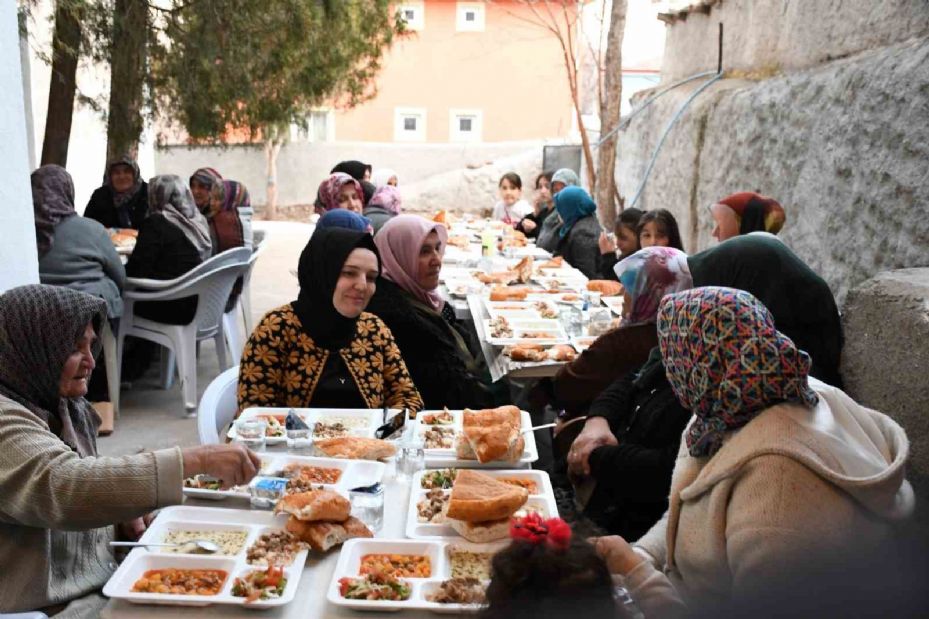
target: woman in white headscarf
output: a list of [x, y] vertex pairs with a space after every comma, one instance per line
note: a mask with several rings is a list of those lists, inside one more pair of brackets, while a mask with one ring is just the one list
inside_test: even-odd
[[398, 175], [394, 170], [387, 168], [380, 168], [372, 173], [371, 181], [377, 189], [385, 185], [390, 185], [395, 187], [399, 185]]

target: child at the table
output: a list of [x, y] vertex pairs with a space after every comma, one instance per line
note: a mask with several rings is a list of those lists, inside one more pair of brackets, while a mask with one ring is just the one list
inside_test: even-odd
[[533, 208], [529, 202], [522, 198], [522, 182], [520, 176], [514, 172], [508, 172], [502, 176], [498, 184], [500, 200], [494, 207], [492, 218], [514, 226], [526, 216], [533, 212]]

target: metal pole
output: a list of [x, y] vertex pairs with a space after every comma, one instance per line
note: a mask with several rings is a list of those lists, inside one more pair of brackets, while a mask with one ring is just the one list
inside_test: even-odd
[[723, 23], [719, 21], [718, 47], [718, 58], [717, 73], [722, 73], [723, 44]]

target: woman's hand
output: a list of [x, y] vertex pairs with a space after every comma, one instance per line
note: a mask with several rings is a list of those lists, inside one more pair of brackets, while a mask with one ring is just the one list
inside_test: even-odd
[[646, 559], [635, 552], [625, 539], [619, 536], [606, 536], [588, 540], [594, 547], [597, 553], [605, 562], [611, 574], [618, 574], [624, 576], [628, 574]]
[[616, 245], [614, 240], [605, 232], [601, 231], [598, 242], [599, 248], [601, 254], [607, 254], [611, 253], [615, 254], [616, 249]]
[[610, 429], [607, 421], [600, 417], [594, 417], [586, 420], [584, 429], [573, 443], [567, 458], [569, 472], [577, 477], [585, 477], [590, 475], [589, 457], [593, 450], [602, 446], [613, 446], [618, 445], [618, 441]]
[[525, 233], [529, 233], [533, 231], [538, 226], [532, 219], [524, 218], [520, 224], [521, 227]]
[[184, 478], [199, 474], [206, 474], [221, 480], [224, 488], [240, 485], [247, 483], [256, 475], [261, 465], [259, 457], [253, 452], [241, 445], [232, 444], [207, 445], [182, 449]]

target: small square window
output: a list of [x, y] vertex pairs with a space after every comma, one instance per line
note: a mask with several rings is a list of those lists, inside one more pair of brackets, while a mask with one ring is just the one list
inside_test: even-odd
[[472, 132], [472, 118], [468, 117], [459, 117], [459, 132]]
[[456, 13], [456, 30], [460, 32], [480, 32], [485, 30], [485, 8], [484, 4], [480, 2], [471, 1], [469, 2], [457, 2]]
[[404, 20], [409, 21], [413, 21], [415, 18], [415, 11], [411, 9], [405, 9], [403, 13], [403, 16]]
[[400, 4], [398, 8], [398, 14], [408, 30], [417, 31], [424, 29], [424, 16], [425, 6], [422, 1], [416, 2], [413, 1]]
[[405, 117], [403, 120], [404, 131], [416, 131], [417, 127], [416, 117]]
[[482, 139], [482, 124], [483, 112], [478, 109], [469, 108], [471, 109], [454, 108], [449, 110], [449, 142], [480, 142]]
[[471, 11], [466, 11], [465, 14], [465, 21], [470, 22], [474, 22], [476, 18], [475, 12]]
[[424, 108], [394, 108], [394, 141], [417, 141], [421, 142], [426, 140], [427, 110]]

